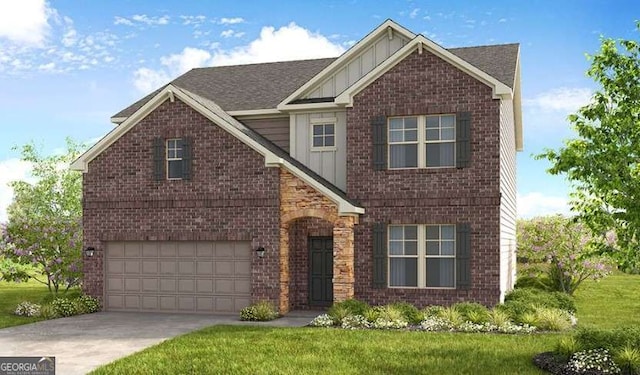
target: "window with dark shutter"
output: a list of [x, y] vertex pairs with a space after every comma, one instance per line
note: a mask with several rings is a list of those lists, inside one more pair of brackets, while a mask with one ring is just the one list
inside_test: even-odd
[[471, 112], [459, 112], [456, 116], [456, 168], [465, 168], [469, 166], [471, 159]]
[[373, 281], [373, 288], [385, 288], [387, 285], [387, 248], [386, 231], [387, 233], [386, 225], [382, 223], [376, 223], [373, 227]]
[[153, 143], [153, 176], [154, 180], [159, 181], [164, 179], [165, 145], [163, 138], [154, 138]]
[[387, 167], [387, 120], [385, 116], [378, 116], [373, 118], [371, 122], [372, 128], [372, 150], [373, 170], [385, 170]]
[[457, 224], [456, 239], [456, 284], [458, 289], [469, 289], [471, 286], [471, 269], [470, 265], [471, 251], [471, 228], [469, 224], [465, 223], [461, 224]]
[[193, 144], [191, 138], [182, 138], [182, 179], [187, 180], [191, 180], [192, 176], [192, 160], [193, 156], [192, 154]]

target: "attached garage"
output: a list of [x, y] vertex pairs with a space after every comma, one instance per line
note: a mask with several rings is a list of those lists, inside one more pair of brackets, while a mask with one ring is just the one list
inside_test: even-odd
[[251, 259], [250, 242], [238, 241], [174, 241], [170, 242], [150, 241], [129, 241], [125, 242], [107, 242], [105, 249], [105, 311], [141, 311], [164, 312], [205, 313], [234, 313], [250, 304], [251, 288]]

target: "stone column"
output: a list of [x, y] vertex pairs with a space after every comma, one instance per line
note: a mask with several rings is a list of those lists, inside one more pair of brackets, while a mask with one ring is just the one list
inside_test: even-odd
[[355, 280], [354, 271], [354, 234], [353, 229], [355, 222], [355, 217], [340, 217], [334, 225], [333, 234], [334, 253], [333, 266], [333, 286], [334, 302], [340, 302], [354, 297], [354, 284]]
[[279, 255], [280, 269], [280, 280], [279, 309], [280, 314], [285, 314], [289, 312], [289, 283], [290, 279], [289, 270], [289, 223], [280, 225], [280, 251]]

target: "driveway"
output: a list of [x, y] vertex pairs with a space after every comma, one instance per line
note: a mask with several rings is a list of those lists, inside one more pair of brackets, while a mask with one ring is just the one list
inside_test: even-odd
[[[140, 313], [102, 312], [46, 321], [8, 328], [0, 329], [0, 356], [56, 356], [56, 374], [84, 374], [98, 367], [173, 337], [205, 327], [220, 324], [252, 324], [238, 321], [237, 315], [223, 316], [175, 314]], [[304, 326], [311, 320], [305, 315], [281, 318], [266, 325], [279, 326]], [[256, 323], [262, 325], [267, 323]]]

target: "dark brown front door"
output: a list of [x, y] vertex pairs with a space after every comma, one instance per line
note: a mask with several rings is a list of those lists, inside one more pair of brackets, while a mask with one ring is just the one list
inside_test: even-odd
[[333, 241], [332, 237], [309, 237], [309, 302], [310, 306], [330, 306], [333, 301], [333, 287], [332, 283], [333, 273]]

